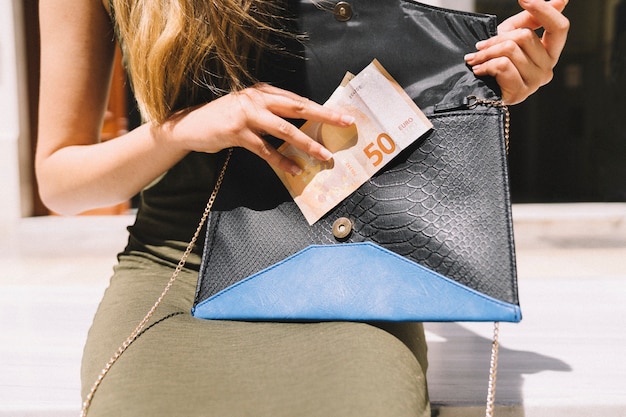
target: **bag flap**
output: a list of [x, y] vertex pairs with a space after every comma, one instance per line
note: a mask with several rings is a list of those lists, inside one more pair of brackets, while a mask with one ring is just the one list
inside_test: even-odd
[[304, 316], [307, 321], [326, 320], [343, 320], [366, 321], [382, 320], [401, 321], [499, 321], [518, 322], [521, 318], [520, 307], [487, 296], [462, 285], [403, 257], [370, 242], [350, 244], [311, 246], [282, 261], [227, 288], [195, 306], [192, 313], [195, 317], [208, 319], [301, 321]]

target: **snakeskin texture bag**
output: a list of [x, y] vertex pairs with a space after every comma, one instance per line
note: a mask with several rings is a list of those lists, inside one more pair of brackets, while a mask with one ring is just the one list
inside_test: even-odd
[[195, 317], [206, 319], [303, 321], [337, 320], [368, 321], [495, 321], [486, 416], [493, 417], [498, 348], [498, 321], [520, 321], [507, 166], [508, 111], [500, 100], [497, 84], [491, 79], [476, 78], [462, 57], [475, 49], [475, 42], [497, 34], [495, 16], [464, 13], [428, 6], [409, 0], [357, 0], [335, 2], [331, 0], [289, 0], [294, 32], [307, 34], [306, 41], [286, 42], [284, 51], [262, 62], [261, 78], [321, 103], [327, 99], [348, 70], [356, 73], [377, 58], [433, 123], [433, 129], [399, 154], [394, 160], [311, 227], [273, 170], [261, 159], [242, 149], [226, 150], [221, 171], [197, 230], [160, 297], [102, 370], [83, 404], [82, 415], [86, 415], [95, 392], [112, 366], [145, 328], [178, 276], [206, 224], [206, 236], [193, 313]]
[[205, 319], [264, 320], [519, 321], [521, 317], [518, 300], [507, 165], [508, 111], [500, 101], [498, 87], [492, 79], [477, 78], [463, 61], [464, 54], [473, 51], [476, 42], [496, 34], [495, 16], [464, 13], [427, 6], [409, 0], [330, 2], [316, 3], [305, 0], [293, 4], [298, 31], [307, 35], [296, 54], [305, 58], [285, 57], [280, 66], [266, 68], [270, 80], [319, 102], [325, 101], [348, 70], [357, 73], [376, 57], [434, 124], [434, 128], [407, 148], [388, 165], [311, 227], [270, 167], [264, 161], [242, 149], [234, 149], [219, 192], [207, 220], [206, 237], [193, 315]]

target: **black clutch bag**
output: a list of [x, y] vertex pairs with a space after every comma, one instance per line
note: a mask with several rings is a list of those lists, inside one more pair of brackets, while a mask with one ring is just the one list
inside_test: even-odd
[[284, 85], [319, 102], [325, 101], [342, 79], [345, 71], [358, 72], [374, 59], [378, 59], [428, 117], [435, 127], [311, 227], [267, 163], [245, 150], [235, 148], [207, 221], [206, 236], [193, 316], [208, 319], [271, 320], [510, 321], [520, 321], [507, 166], [508, 112], [499, 100], [499, 90], [493, 80], [477, 78], [465, 64], [462, 56], [473, 50], [476, 42], [496, 34], [496, 17], [441, 9], [406, 0], [330, 2], [317, 3], [304, 0], [294, 3], [298, 30], [309, 35], [298, 52], [304, 59], [285, 59], [298, 69], [284, 72]]
[[308, 34], [309, 40], [289, 46], [289, 52], [266, 62], [267, 79], [319, 102], [325, 101], [348, 71], [356, 73], [377, 58], [429, 118], [434, 128], [398, 155], [394, 160], [311, 227], [271, 168], [264, 161], [242, 149], [229, 150], [199, 226], [161, 296], [101, 372], [83, 404], [84, 416], [105, 374], [144, 329], [176, 279], [206, 223], [206, 236], [193, 313], [194, 317], [207, 319], [305, 321], [316, 320], [389, 321], [495, 321], [486, 415], [493, 416], [498, 347], [498, 321], [520, 321], [507, 168], [508, 112], [500, 101], [499, 92], [494, 80], [477, 78], [462, 60], [465, 54], [474, 50], [475, 42], [496, 35], [496, 17], [439, 9], [408, 0], [352, 0], [348, 2], [297, 0], [288, 2], [299, 32]]

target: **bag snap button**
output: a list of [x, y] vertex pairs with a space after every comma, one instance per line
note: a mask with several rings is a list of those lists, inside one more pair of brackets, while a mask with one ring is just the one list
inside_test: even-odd
[[337, 21], [344, 22], [350, 20], [353, 14], [352, 6], [348, 2], [340, 1], [334, 6], [333, 13]]
[[348, 238], [352, 231], [352, 222], [348, 218], [344, 217], [339, 217], [341, 218], [336, 219], [332, 226], [332, 230], [334, 237], [338, 240], [344, 240]]

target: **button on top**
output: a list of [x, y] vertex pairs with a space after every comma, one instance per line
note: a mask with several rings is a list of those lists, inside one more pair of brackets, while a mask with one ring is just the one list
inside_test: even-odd
[[352, 231], [352, 222], [348, 218], [344, 217], [339, 217], [333, 224], [332, 231], [335, 238], [340, 241], [347, 239], [350, 235]]
[[353, 14], [352, 6], [348, 2], [340, 1], [334, 7], [333, 12], [336, 19], [341, 22], [345, 22], [351, 19]]

